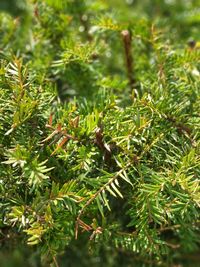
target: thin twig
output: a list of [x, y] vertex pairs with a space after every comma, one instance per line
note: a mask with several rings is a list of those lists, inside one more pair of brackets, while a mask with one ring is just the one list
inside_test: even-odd
[[123, 40], [124, 48], [125, 52], [125, 56], [127, 71], [128, 78], [129, 80], [129, 84], [131, 88], [132, 89], [133, 89], [135, 82], [133, 75], [133, 61], [131, 49], [132, 39], [131, 34], [129, 30], [123, 30], [121, 33]]
[[53, 258], [54, 263], [56, 267], [59, 267], [59, 265], [57, 261], [55, 255]]
[[104, 189], [105, 191], [105, 188], [113, 182], [124, 170], [125, 169], [122, 169], [116, 173], [112, 178], [97, 191], [85, 204], [80, 211], [76, 221], [75, 233], [75, 237], [77, 240], [78, 230], [78, 229], [80, 218], [83, 214], [85, 210], [96, 198]]

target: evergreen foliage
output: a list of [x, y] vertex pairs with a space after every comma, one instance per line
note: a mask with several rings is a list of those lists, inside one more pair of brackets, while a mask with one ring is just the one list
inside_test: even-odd
[[[1, 27], [0, 58], [0, 228], [1, 249], [4, 254], [17, 245], [23, 255], [32, 255], [30, 266], [112, 266], [173, 266], [176, 262], [181, 263], [192, 253], [199, 253], [200, 199], [199, 177], [200, 173], [200, 87], [199, 10], [198, 1], [117, 1], [30, 0], [26, 2], [17, 0], [11, 9], [4, 0], [0, 5], [0, 23]], [[119, 10], [113, 5], [119, 3]], [[9, 267], [9, 262], [3, 264]]]

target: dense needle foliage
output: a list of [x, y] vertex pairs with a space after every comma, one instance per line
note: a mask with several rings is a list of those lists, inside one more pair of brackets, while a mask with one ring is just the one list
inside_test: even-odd
[[172, 264], [186, 262], [185, 266], [197, 266], [196, 256], [199, 250], [200, 202], [199, 176], [200, 172], [200, 38], [199, 30], [200, 22], [200, 10], [199, 1], [185, 0], [156, 1], [142, 0], [138, 1], [68, 0], [23, 0], [13, 1], [0, 2], [0, 162], [0, 242], [3, 266], [12, 266], [19, 262], [19, 266], [77, 266], [176, 266]]

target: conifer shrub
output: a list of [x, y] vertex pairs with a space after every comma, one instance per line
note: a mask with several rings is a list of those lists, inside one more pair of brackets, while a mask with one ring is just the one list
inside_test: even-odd
[[[1, 32], [0, 75], [0, 209], [0, 236], [2, 253], [5, 257], [5, 266], [13, 266], [9, 259], [12, 250], [19, 251], [12, 257], [15, 262], [19, 252], [23, 258], [18, 265], [43, 266], [114, 266], [174, 266], [175, 263], [182, 264], [193, 256], [195, 266], [195, 254], [199, 252], [200, 194], [199, 180], [200, 170], [200, 115], [200, 68], [199, 64], [200, 54], [197, 36], [198, 18], [198, 1], [169, 1], [161, 4], [158, 0], [153, 7], [148, 0], [143, 2], [143, 10], [139, 1], [130, 2], [128, 7], [121, 1], [120, 12], [117, 15], [111, 1], [107, 4], [103, 1], [27, 1], [25, 15], [19, 11], [17, 19], [15, 12], [2, 8], [6, 13], [0, 15]], [[26, 32], [22, 39], [16, 35], [17, 30]], [[28, 16], [29, 23], [24, 23], [24, 16]], [[185, 30], [180, 27], [181, 23], [185, 24]]]

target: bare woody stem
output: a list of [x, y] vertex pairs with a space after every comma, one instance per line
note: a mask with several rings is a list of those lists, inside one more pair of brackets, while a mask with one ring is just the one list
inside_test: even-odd
[[125, 56], [126, 63], [127, 73], [128, 78], [131, 89], [134, 87], [135, 81], [133, 75], [133, 60], [131, 51], [131, 47], [132, 39], [131, 34], [129, 30], [123, 30], [121, 33], [123, 40]]
[[56, 267], [59, 267], [58, 263], [55, 256], [53, 257], [53, 261]]

